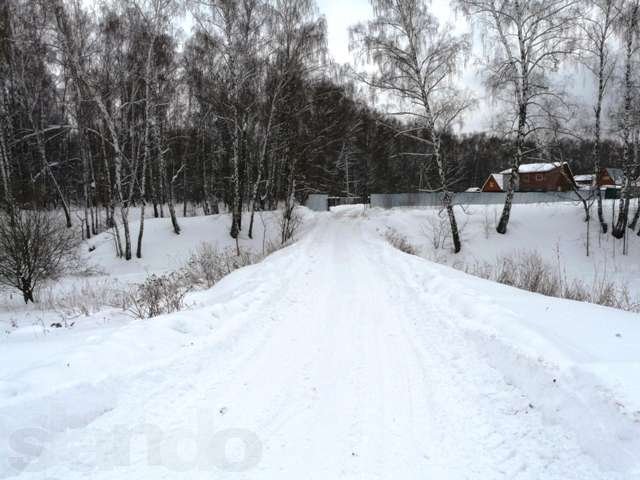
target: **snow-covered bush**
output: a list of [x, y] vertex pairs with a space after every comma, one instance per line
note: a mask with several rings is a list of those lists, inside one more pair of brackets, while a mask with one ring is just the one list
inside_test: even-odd
[[129, 310], [135, 317], [143, 319], [155, 317], [162, 314], [171, 313], [184, 309], [184, 301], [186, 294], [192, 289], [184, 273], [180, 271], [164, 275], [151, 275], [141, 284], [137, 288], [136, 292], [132, 295]]
[[395, 230], [390, 228], [386, 231], [384, 236], [388, 243], [392, 245], [395, 248], [405, 253], [413, 255], [417, 255], [417, 249], [409, 242], [407, 238]]

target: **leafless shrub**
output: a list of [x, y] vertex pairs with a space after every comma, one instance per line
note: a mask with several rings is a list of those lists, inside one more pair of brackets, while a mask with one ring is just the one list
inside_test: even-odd
[[423, 232], [429, 237], [432, 247], [436, 250], [444, 248], [448, 236], [450, 231], [450, 226], [446, 217], [438, 215], [428, 217], [426, 226], [423, 228]]
[[479, 262], [477, 260], [475, 264], [469, 265], [462, 263], [454, 264], [454, 268], [464, 271], [466, 273], [485, 279], [493, 279], [494, 271], [494, 266], [486, 262]]
[[283, 245], [291, 241], [302, 223], [302, 218], [299, 214], [297, 209], [295, 206], [283, 209], [280, 219], [281, 243]]
[[282, 243], [275, 241], [268, 241], [264, 242], [263, 247], [263, 251], [261, 256], [257, 257], [254, 263], [261, 260], [271, 254], [277, 251], [287, 247], [293, 244], [294, 242], [293, 240], [289, 240], [288, 242]]
[[34, 290], [40, 282], [46, 279], [56, 278], [70, 270], [79, 268], [78, 247], [80, 237], [74, 230], [67, 228], [64, 220], [58, 216], [48, 212], [20, 210], [14, 210], [13, 212], [0, 214], [0, 283], [18, 290], [22, 292], [25, 303], [34, 302]]
[[627, 286], [610, 281], [605, 277], [595, 280], [591, 286], [579, 280], [569, 280], [561, 270], [554, 268], [543, 260], [537, 252], [527, 252], [500, 258], [494, 266], [486, 263], [469, 266], [462, 268], [467, 273], [500, 283], [543, 295], [586, 302], [636, 312], [640, 311], [640, 304], [632, 299]]
[[238, 256], [235, 250], [231, 249], [219, 250], [212, 244], [204, 242], [193, 253], [182, 270], [192, 284], [204, 284], [208, 289], [225, 276], [237, 269], [257, 262], [261, 257], [248, 252], [242, 252]]
[[591, 299], [591, 293], [587, 286], [583, 282], [578, 280], [574, 280], [574, 281], [564, 287], [562, 294], [562, 298], [585, 302], [589, 302]]
[[518, 288], [548, 296], [558, 296], [561, 291], [562, 280], [557, 272], [554, 271], [549, 265], [545, 263], [537, 252], [523, 255], [513, 263], [517, 267]]
[[507, 257], [502, 259], [498, 263], [495, 269], [496, 273], [495, 280], [500, 283], [511, 286], [517, 286], [517, 269], [515, 263], [511, 257]]
[[81, 315], [88, 316], [101, 310], [106, 307], [117, 308], [124, 310], [128, 310], [130, 306], [130, 294], [118, 284], [109, 278], [95, 282], [85, 282], [79, 285], [74, 284], [67, 288], [61, 288], [57, 286], [47, 285], [39, 290], [40, 307], [44, 310], [53, 310], [69, 317]]
[[188, 283], [183, 272], [174, 272], [164, 275], [150, 275], [144, 282], [138, 286], [135, 294], [131, 296], [131, 305], [128, 310], [136, 317], [141, 319], [152, 318], [163, 314], [172, 313], [183, 309], [185, 296], [190, 291], [191, 287]]
[[390, 227], [385, 233], [384, 238], [395, 248], [405, 253], [413, 255], [418, 255], [417, 249], [407, 240], [407, 238], [395, 230]]

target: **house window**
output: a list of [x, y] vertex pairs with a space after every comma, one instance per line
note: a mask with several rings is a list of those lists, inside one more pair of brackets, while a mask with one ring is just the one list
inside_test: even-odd
[[543, 177], [544, 178], [542, 174], [536, 174], [535, 178], [537, 182], [538, 181], [543, 181]]
[[528, 182], [529, 180], [529, 175], [527, 174], [523, 174], [521, 177], [522, 181], [524, 182]]

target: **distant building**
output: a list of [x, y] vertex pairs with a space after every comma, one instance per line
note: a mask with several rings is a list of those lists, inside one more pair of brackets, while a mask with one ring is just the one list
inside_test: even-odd
[[482, 188], [482, 192], [493, 192], [497, 193], [505, 191], [505, 175], [500, 173], [491, 174], [485, 182]]
[[[519, 178], [515, 190], [523, 192], [572, 191], [576, 185], [569, 165], [565, 162], [555, 162], [553, 163], [536, 163], [519, 165]], [[482, 192], [504, 192], [511, 173], [510, 168], [498, 173], [491, 174], [483, 186]]]
[[583, 174], [581, 175], [575, 175], [574, 180], [577, 186], [582, 189], [589, 189], [593, 188], [595, 175], [593, 174]]
[[[603, 167], [600, 171], [598, 177], [598, 182], [601, 188], [610, 187], [621, 187], [624, 181], [624, 174], [623, 170], [619, 168]], [[575, 175], [574, 179], [577, 186], [582, 189], [591, 189], [595, 187], [595, 174], [583, 174], [581, 175]], [[632, 182], [633, 184], [638, 182]]]
[[598, 178], [598, 182], [600, 186], [622, 186], [624, 179], [624, 173], [622, 169], [618, 168], [603, 167], [600, 171]]

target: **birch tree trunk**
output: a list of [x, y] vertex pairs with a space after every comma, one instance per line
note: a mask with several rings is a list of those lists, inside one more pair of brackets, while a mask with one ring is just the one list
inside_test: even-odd
[[151, 85], [152, 72], [151, 74], [153, 49], [155, 42], [155, 36], [151, 41], [147, 55], [146, 63], [145, 82], [145, 119], [144, 142], [144, 149], [141, 170], [139, 191], [141, 204], [140, 209], [140, 224], [137, 242], [136, 255], [137, 258], [142, 258], [142, 244], [144, 232], [144, 227], [146, 200], [146, 173], [147, 165], [149, 161], [151, 153], [150, 124], [152, 122], [151, 107], [151, 94], [152, 90]]
[[60, 185], [52, 171], [51, 166], [47, 158], [44, 140], [42, 131], [39, 125], [35, 124], [33, 119], [31, 116], [31, 122], [36, 132], [35, 136], [37, 149], [42, 165], [43, 169], [51, 180], [53, 184], [61, 203], [65, 217], [67, 228], [71, 228], [72, 224], [69, 205], [60, 186]]
[[[593, 155], [594, 183], [597, 206], [597, 212], [601, 233], [607, 233], [608, 229], [608, 225], [604, 218], [603, 210], [602, 193], [600, 187], [600, 175], [601, 167], [600, 163], [601, 131], [601, 123], [602, 105], [605, 89], [605, 76], [604, 39], [600, 42], [599, 49], [598, 88], [597, 98], [595, 110], [595, 121], [594, 138]], [[607, 25], [609, 17], [609, 10], [607, 10]]]
[[0, 96], [0, 180], [2, 183], [4, 203], [7, 211], [11, 211], [14, 206], [13, 195], [12, 195], [10, 175], [10, 152], [7, 145], [6, 126], [6, 118], [3, 100]]
[[235, 130], [233, 142], [233, 152], [232, 163], [233, 168], [232, 181], [233, 195], [232, 202], [232, 222], [230, 234], [232, 238], [237, 239], [239, 235], [240, 227], [240, 218], [242, 214], [240, 200], [240, 157], [240, 137], [241, 133], [237, 117], [234, 122], [235, 124], [234, 130]]
[[625, 27], [625, 62], [624, 85], [624, 103], [623, 126], [622, 130], [623, 138], [623, 159], [624, 182], [621, 191], [618, 218], [612, 230], [612, 235], [618, 239], [622, 239], [626, 232], [630, 200], [630, 193], [632, 170], [632, 143], [631, 138], [633, 98], [632, 58], [634, 51], [634, 42], [636, 34], [638, 12], [640, 5], [636, 0], [630, 8], [628, 23]]
[[[124, 256], [126, 260], [130, 260], [132, 255], [131, 248], [130, 228], [128, 217], [128, 207], [125, 203], [122, 181], [122, 168], [124, 155], [121, 148], [118, 133], [113, 119], [111, 115], [99, 94], [94, 90], [91, 95], [92, 99], [97, 106], [111, 139], [112, 147], [114, 151], [114, 173], [115, 189], [123, 225], [125, 247]], [[53, 7], [59, 31], [63, 38], [70, 62], [70, 67], [75, 78], [84, 85], [87, 85], [85, 72], [80, 63], [80, 57], [77, 46], [73, 36], [63, 4], [58, 0]], [[120, 240], [118, 227], [112, 216], [113, 226], [118, 244]], [[105, 165], [108, 172], [109, 167], [105, 150]]]
[[[496, 229], [499, 234], [506, 234], [511, 212], [514, 193], [519, 183], [519, 168], [522, 162], [524, 146], [526, 135], [529, 94], [529, 73], [527, 53], [527, 47], [525, 43], [525, 34], [522, 28], [522, 22], [520, 20], [517, 25], [518, 44], [520, 56], [520, 79], [516, 73], [514, 81], [515, 85], [516, 96], [518, 103], [518, 125], [516, 135], [515, 155], [514, 155], [506, 193], [505, 202], [498, 225]], [[522, 13], [519, 7], [519, 2], [516, 0], [516, 11], [520, 16]], [[512, 61], [510, 67], [517, 73], [518, 69]]]
[[[180, 234], [181, 230], [176, 215], [174, 200], [174, 186], [175, 176], [168, 184], [166, 177], [166, 168], [164, 151], [162, 143], [162, 134], [159, 122], [158, 114], [156, 111], [152, 128], [156, 148], [158, 157], [158, 163], [160, 171], [160, 185], [163, 192], [168, 190], [168, 194], [166, 198], [171, 222], [175, 234]], [[161, 215], [162, 213], [162, 205], [161, 207]]]
[[496, 231], [501, 234], [506, 234], [507, 230], [507, 226], [509, 222], [514, 193], [517, 187], [519, 178], [519, 167], [522, 161], [526, 126], [527, 108], [527, 104], [521, 104], [518, 117], [518, 128], [516, 138], [515, 152], [506, 191], [505, 202]]
[[431, 134], [433, 145], [433, 156], [437, 167], [443, 194], [443, 205], [446, 210], [449, 221], [453, 244], [455, 254], [461, 252], [461, 242], [455, 214], [452, 203], [452, 194], [449, 190], [447, 184], [447, 168], [444, 159], [441, 154], [441, 141], [440, 136], [435, 130], [435, 126], [432, 121], [431, 129], [432, 127]]

